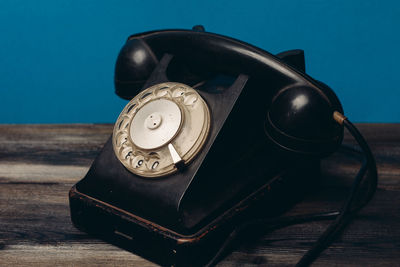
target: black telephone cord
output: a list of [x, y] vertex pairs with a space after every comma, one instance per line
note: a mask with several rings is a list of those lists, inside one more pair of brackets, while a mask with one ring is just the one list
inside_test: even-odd
[[[258, 219], [244, 223], [233, 230], [227, 238], [214, 257], [210, 260], [206, 266], [215, 266], [227, 253], [239, 234], [244, 230], [252, 226], [264, 224], [268, 225], [268, 229], [276, 229], [296, 224], [312, 221], [326, 220], [335, 219], [314, 244], [300, 260], [296, 265], [298, 267], [309, 266], [320, 254], [325, 248], [329, 246], [351, 220], [353, 219], [357, 212], [369, 202], [375, 193], [377, 186], [377, 170], [375, 160], [367, 143], [356, 127], [346, 118], [343, 122], [344, 127], [348, 130], [360, 146], [361, 151], [358, 151], [353, 148], [343, 146], [346, 149], [363, 155], [362, 165], [355, 178], [349, 195], [343, 205], [340, 211], [334, 211], [293, 216], [289, 216], [272, 219]], [[360, 193], [360, 189], [363, 181], [367, 182], [368, 187], [366, 191], [365, 197], [360, 200], [356, 203], [358, 193]], [[369, 176], [365, 175], [369, 169]]]

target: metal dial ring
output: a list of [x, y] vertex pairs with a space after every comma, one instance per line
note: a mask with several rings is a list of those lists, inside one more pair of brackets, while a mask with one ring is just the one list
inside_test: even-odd
[[113, 146], [115, 154], [121, 163], [131, 172], [143, 177], [158, 177], [168, 175], [177, 171], [179, 165], [189, 163], [198, 153], [205, 142], [210, 128], [210, 113], [206, 103], [195, 89], [180, 83], [166, 82], [147, 88], [129, 102], [120, 114], [114, 127], [113, 136]]

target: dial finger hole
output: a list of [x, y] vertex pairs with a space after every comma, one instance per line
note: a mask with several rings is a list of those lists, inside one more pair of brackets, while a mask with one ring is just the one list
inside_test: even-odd
[[132, 149], [129, 147], [125, 147], [127, 148], [122, 148], [121, 154], [124, 159], [129, 159], [132, 155]]
[[132, 104], [127, 110], [127, 113], [130, 113], [135, 106], [136, 108], [136, 104]]
[[153, 93], [150, 92], [148, 92], [144, 94], [139, 98], [142, 100], [151, 95]]
[[177, 97], [181, 97], [185, 94], [185, 90], [181, 87], [176, 88], [174, 91], [173, 89], [172, 96], [176, 98]]
[[126, 129], [129, 124], [129, 120], [125, 118], [122, 118], [119, 124], [118, 125], [118, 129], [121, 130]]
[[152, 170], [158, 169], [157, 168], [159, 165], [159, 161], [154, 161], [151, 167]]
[[126, 154], [125, 159], [129, 159], [132, 155], [132, 151], [130, 151]]
[[143, 165], [144, 161], [145, 160], [141, 159], [137, 161], [137, 166], [139, 167]]
[[128, 141], [128, 134], [123, 132], [118, 132], [114, 138], [113, 137], [115, 145], [118, 147], [122, 146], [124, 144]]
[[131, 166], [134, 168], [140, 168], [144, 166], [145, 165], [144, 162], [145, 162], [143, 156], [139, 155], [137, 156], [135, 156], [131, 162]]
[[156, 93], [156, 94], [157, 97], [161, 97], [166, 95], [168, 94], [168, 90], [164, 90], [168, 88], [169, 87], [164, 87], [159, 89], [158, 89]]
[[185, 99], [184, 97], [184, 101], [183, 103], [188, 106], [190, 106], [197, 102], [198, 98], [197, 95], [193, 94], [188, 94], [190, 95], [186, 95]]

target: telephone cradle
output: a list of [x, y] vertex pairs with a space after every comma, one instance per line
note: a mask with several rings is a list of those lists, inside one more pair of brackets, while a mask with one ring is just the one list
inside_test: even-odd
[[115, 72], [116, 94], [130, 100], [116, 122], [113, 133], [93, 163], [85, 177], [70, 189], [69, 196], [72, 223], [79, 229], [164, 266], [202, 266], [210, 263], [234, 230], [252, 220], [277, 218], [306, 195], [318, 187], [320, 176], [320, 158], [334, 152], [340, 145], [343, 138], [342, 109], [340, 102], [329, 87], [305, 74], [304, 52], [300, 50], [291, 50], [275, 56], [245, 43], [226, 37], [205, 32], [199, 25], [191, 31], [179, 30], [154, 31], [130, 36], [118, 56]]

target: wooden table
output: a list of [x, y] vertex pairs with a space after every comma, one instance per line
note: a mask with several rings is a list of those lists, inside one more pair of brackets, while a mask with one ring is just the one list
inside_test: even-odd
[[[112, 131], [112, 125], [0, 125], [0, 266], [135, 266], [154, 266], [156, 265], [133, 254], [103, 242], [75, 229], [71, 223], [69, 215], [68, 194], [70, 187], [84, 176], [94, 158]], [[314, 264], [315, 266], [334, 265], [372, 266], [381, 265], [391, 266], [400, 265], [400, 124], [359, 124], [361, 131], [369, 142], [377, 160], [379, 176], [379, 188], [372, 202], [360, 212], [356, 219], [345, 231], [342, 236], [327, 249]], [[330, 222], [313, 222], [296, 225], [265, 234], [257, 240], [244, 243], [222, 262], [218, 266], [292, 265], [302, 256]], [[291, 210], [290, 214], [306, 213], [334, 209], [340, 206], [359, 164], [355, 159], [336, 154], [323, 161], [323, 187], [320, 192], [310, 196]], [[354, 143], [347, 134], [344, 143]]]

